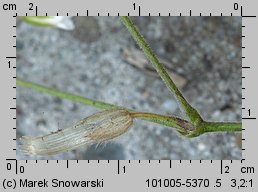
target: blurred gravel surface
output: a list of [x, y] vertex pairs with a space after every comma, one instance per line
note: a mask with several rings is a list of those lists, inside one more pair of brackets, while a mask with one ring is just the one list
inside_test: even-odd
[[[166, 88], [161, 79], [149, 75], [130, 65], [123, 59], [122, 52], [125, 48], [133, 47], [139, 49], [130, 35], [117, 17], [73, 17], [76, 27], [74, 31], [64, 31], [54, 28], [43, 28], [31, 26], [21, 22], [17, 26], [17, 65], [17, 76], [28, 81], [35, 82], [50, 87], [87, 97], [132, 108], [143, 111], [177, 115], [181, 116], [175, 100]], [[159, 57], [170, 61], [175, 72], [187, 80], [187, 85], [182, 88], [183, 93], [192, 105], [197, 108], [206, 120], [215, 121], [241, 121], [241, 17], [133, 17], [133, 21]], [[213, 133], [205, 134], [197, 138], [188, 139], [179, 135], [173, 129], [137, 119], [129, 132], [109, 143], [91, 147], [87, 149], [83, 148], [62, 154], [45, 157], [27, 157], [17, 152], [17, 159], [241, 159], [241, 133]], [[88, 106], [61, 99], [24, 88], [17, 87], [17, 138], [23, 135], [39, 136], [56, 130], [60, 127], [68, 125], [94, 113], [100, 110]]]

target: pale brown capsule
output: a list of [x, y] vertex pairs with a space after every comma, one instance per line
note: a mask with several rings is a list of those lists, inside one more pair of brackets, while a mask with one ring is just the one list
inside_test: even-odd
[[86, 146], [99, 143], [110, 140], [121, 135], [126, 132], [133, 123], [133, 119], [128, 111], [121, 109], [115, 109], [113, 110], [108, 110], [97, 113], [82, 120], [72, 125], [47, 135], [40, 137], [32, 137], [22, 136], [21, 141], [20, 149], [24, 154], [31, 155], [50, 155], [60, 153], [74, 149], [79, 147], [83, 145]]

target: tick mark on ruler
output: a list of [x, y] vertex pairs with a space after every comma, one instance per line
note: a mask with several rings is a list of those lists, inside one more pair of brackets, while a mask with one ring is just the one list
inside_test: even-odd
[[221, 166], [220, 165], [221, 174], [223, 174], [223, 169], [222, 171], [223, 167], [223, 164], [222, 159], [220, 164]]
[[119, 169], [120, 169], [119, 160], [118, 161], [118, 166], [117, 164], [118, 167], [118, 174], [120, 174], [120, 170]]

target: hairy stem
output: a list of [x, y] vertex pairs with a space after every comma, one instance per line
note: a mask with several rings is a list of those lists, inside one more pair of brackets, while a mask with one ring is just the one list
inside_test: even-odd
[[[69, 93], [51, 88], [46, 87], [35, 83], [25, 81], [17, 77], [16, 82], [17, 86], [19, 86], [29, 88], [43, 93], [47, 93], [56, 96], [60, 98], [68, 99], [72, 101], [81, 103], [98, 108], [103, 109], [113, 109], [120, 108], [125, 109], [131, 112], [134, 110], [123, 107], [116, 105], [103, 102], [83, 97], [70, 93]], [[149, 113], [145, 113], [145, 116], [138, 112], [138, 116], [136, 112], [132, 115], [136, 118], [137, 117], [141, 119], [171, 127], [178, 128], [179, 128], [177, 122], [176, 124], [176, 120], [179, 121], [181, 120], [182, 122], [185, 121], [177, 117], [168, 116]]]
[[87, 98], [73, 94], [58, 90], [50, 88], [34, 83], [22, 80], [22, 79], [17, 78], [16, 83], [19, 87], [20, 86], [33, 89], [37, 91], [50, 94], [56, 96], [60, 98], [68, 99], [77, 102], [82, 103], [87, 105], [97, 107], [95, 108], [106, 109], [119, 108], [123, 108], [123, 107], [112, 104], [107, 103]]
[[73, 94], [46, 87], [38, 84], [25, 81], [17, 77], [16, 82], [17, 86], [25, 87], [44, 93], [46, 93], [62, 98], [88, 105], [98, 108], [103, 109], [113, 109], [122, 108], [129, 111], [132, 118], [137, 118], [148, 121], [174, 128], [181, 134], [190, 137], [196, 137], [204, 133], [209, 132], [233, 132], [242, 130], [242, 124], [233, 122], [207, 122], [203, 121], [201, 124], [200, 129], [195, 129], [190, 122], [175, 116], [169, 116], [151, 113], [140, 112], [136, 112], [130, 109], [116, 105], [103, 102], [83, 97]]
[[176, 128], [177, 130], [181, 132], [185, 132], [185, 130], [191, 130], [192, 128], [192, 124], [187, 121], [178, 117], [172, 116], [168, 116], [157, 114], [152, 113], [138, 112], [132, 112], [130, 113], [131, 117], [135, 118], [139, 118], [145, 120], [150, 120], [153, 122], [159, 123], [167, 126]]
[[163, 66], [159, 61], [158, 59], [152, 50], [138, 30], [136, 28], [132, 22], [128, 17], [122, 16], [124, 17], [120, 17], [121, 20], [127, 28], [137, 43], [144, 52], [146, 56], [150, 61], [153, 65], [156, 70], [165, 83], [169, 90], [172, 92], [183, 108], [183, 111], [189, 119], [192, 124], [196, 126], [202, 122], [203, 121], [198, 111], [189, 104], [175, 84], [166, 71]]
[[242, 123], [240, 122], [204, 122], [204, 132], [234, 132], [242, 131]]

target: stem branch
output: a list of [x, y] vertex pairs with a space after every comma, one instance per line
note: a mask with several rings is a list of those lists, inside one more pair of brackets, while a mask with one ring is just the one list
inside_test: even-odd
[[140, 112], [136, 112], [131, 109], [125, 108], [120, 106], [99, 101], [83, 97], [73, 94], [46, 87], [35, 83], [25, 81], [17, 77], [16, 82], [17, 86], [29, 88], [43, 93], [47, 93], [56, 96], [60, 98], [68, 99], [72, 101], [77, 102], [96, 107], [102, 109], [109, 109], [122, 108], [128, 110], [133, 118], [137, 118], [148, 121], [163, 125], [170, 127], [176, 128], [177, 131], [183, 135], [193, 137], [195, 137], [207, 132], [233, 132], [242, 130], [242, 124], [233, 122], [202, 122], [202, 129], [199, 130], [194, 128], [191, 123], [185, 120], [178, 117], [173, 116], [169, 116], [151, 113]]
[[135, 118], [139, 118], [148, 121], [153, 122], [167, 126], [172, 127], [179, 128], [177, 123], [175, 122], [178, 121], [186, 121], [177, 117], [176, 117], [161, 115], [149, 113], [134, 112], [132, 111], [134, 110], [123, 107], [116, 105], [103, 102], [83, 97], [70, 93], [50, 88], [40, 85], [39, 84], [25, 81], [17, 77], [16, 82], [17, 86], [20, 86], [32, 89], [43, 93], [47, 93], [64, 99], [68, 99], [72, 101], [77, 102], [91, 106], [102, 109], [109, 109], [122, 108], [132, 112], [132, 116]]
[[46, 93], [62, 98], [71, 100], [77, 102], [96, 107], [102, 109], [109, 109], [122, 108], [129, 111], [133, 118], [139, 118], [145, 120], [172, 127], [177, 129], [177, 131], [183, 135], [190, 137], [196, 137], [204, 133], [209, 132], [234, 132], [242, 130], [242, 124], [233, 122], [207, 122], [203, 120], [197, 110], [190, 105], [176, 86], [166, 71], [142, 36], [135, 27], [128, 17], [120, 17], [122, 21], [129, 31], [135, 40], [142, 49], [147, 57], [151, 62], [156, 70], [163, 80], [168, 88], [174, 95], [179, 102], [183, 109], [184, 114], [189, 118], [190, 122], [186, 120], [173, 116], [168, 116], [151, 113], [139, 112], [135, 112], [134, 110], [125, 108], [124, 107], [95, 100], [58, 90], [50, 88], [45, 87], [41, 85], [34, 83], [25, 81], [17, 78], [16, 82], [18, 86], [20, 86], [33, 89], [40, 92]]
[[138, 30], [136, 28], [132, 22], [128, 17], [124, 16], [119, 18], [121, 19], [121, 20], [124, 24], [137, 43], [144, 52], [146, 56], [150, 61], [153, 65], [156, 70], [165, 83], [167, 87], [170, 91], [176, 98], [182, 106], [183, 107], [183, 111], [189, 119], [192, 124], [196, 126], [202, 122], [203, 121], [198, 111], [189, 104], [175, 84], [166, 71], [152, 50]]

